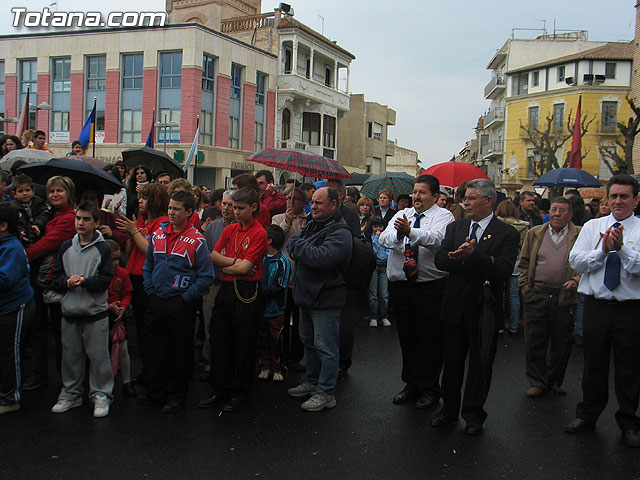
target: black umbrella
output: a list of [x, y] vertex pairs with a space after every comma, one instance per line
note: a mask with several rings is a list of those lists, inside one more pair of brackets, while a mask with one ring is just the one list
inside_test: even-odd
[[154, 177], [161, 172], [167, 172], [173, 179], [183, 177], [183, 169], [180, 164], [164, 152], [144, 146], [139, 147], [135, 147], [122, 151], [123, 161], [124, 165], [132, 167], [139, 165], [143, 165], [150, 169]]
[[18, 171], [31, 177], [35, 183], [42, 184], [46, 184], [49, 178], [59, 175], [68, 177], [72, 179], [78, 192], [90, 185], [98, 188], [104, 194], [113, 194], [118, 192], [124, 187], [112, 174], [81, 161], [76, 160], [68, 157], [63, 158], [55, 158], [42, 162], [38, 162], [25, 165], [18, 168]]
[[343, 180], [345, 186], [360, 186], [372, 175], [361, 173], [351, 173], [351, 178], [347, 178]]

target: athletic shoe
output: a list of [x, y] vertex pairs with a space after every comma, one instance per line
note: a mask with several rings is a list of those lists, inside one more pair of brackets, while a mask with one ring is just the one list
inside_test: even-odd
[[306, 380], [295, 387], [287, 389], [287, 394], [293, 397], [300, 398], [315, 394], [317, 389], [315, 385]]
[[371, 321], [370, 319], [369, 327], [377, 327], [378, 325], [378, 324], [377, 320], [373, 319]]
[[330, 409], [336, 407], [336, 402], [334, 394], [316, 393], [309, 399], [302, 404], [301, 407], [303, 410], [315, 412], [320, 411], [324, 409]]
[[385, 327], [391, 327], [391, 325], [390, 321], [386, 318], [385, 317], [382, 321], [382, 325]]
[[51, 412], [54, 413], [64, 413], [73, 408], [81, 406], [83, 402], [82, 398], [80, 397], [74, 399], [60, 400], [52, 407]]
[[263, 370], [259, 373], [258, 378], [260, 380], [268, 380], [269, 376], [270, 376], [271, 372], [270, 370]]
[[109, 413], [109, 408], [110, 402], [107, 396], [100, 394], [96, 394], [93, 401], [94, 403], [94, 409], [93, 416], [97, 418], [106, 417]]
[[284, 378], [282, 374], [277, 372], [273, 374], [273, 381], [276, 382], [283, 382], [284, 380]]
[[20, 404], [18, 403], [12, 403], [14, 404], [4, 405], [0, 405], [0, 415], [7, 413], [10, 413], [16, 411], [20, 409]]

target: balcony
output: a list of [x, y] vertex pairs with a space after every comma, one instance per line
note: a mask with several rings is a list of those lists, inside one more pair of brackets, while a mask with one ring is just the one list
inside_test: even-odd
[[490, 110], [487, 114], [482, 117], [483, 124], [483, 128], [488, 128], [496, 124], [504, 122], [505, 112], [505, 107], [498, 107], [493, 110]]
[[257, 29], [272, 28], [275, 23], [275, 12], [264, 14], [226, 19], [221, 21], [221, 32], [227, 34], [245, 31], [252, 31]]
[[597, 132], [602, 135], [618, 135], [620, 134], [617, 127], [617, 120], [609, 118], [604, 119], [599, 123]]
[[503, 144], [502, 140], [495, 140], [488, 143], [481, 148], [481, 156], [486, 159], [496, 156], [502, 155], [503, 151]]
[[485, 87], [484, 91], [484, 95], [486, 99], [493, 99], [498, 97], [500, 93], [504, 92], [506, 81], [504, 73], [495, 75]]
[[278, 77], [278, 94], [288, 94], [293, 95], [296, 100], [301, 99], [308, 100], [312, 102], [330, 105], [341, 111], [345, 112], [349, 110], [349, 94], [310, 79], [293, 72], [288, 74], [280, 74]]

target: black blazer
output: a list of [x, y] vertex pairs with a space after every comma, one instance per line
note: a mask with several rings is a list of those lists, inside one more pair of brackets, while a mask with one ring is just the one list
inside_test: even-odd
[[439, 249], [436, 253], [434, 263], [438, 269], [449, 272], [441, 309], [441, 316], [444, 323], [454, 325], [464, 319], [471, 327], [478, 322], [482, 298], [482, 288], [486, 280], [490, 281], [492, 291], [495, 297], [494, 312], [498, 323], [503, 322], [503, 295], [505, 282], [512, 273], [518, 250], [520, 236], [515, 228], [499, 220], [494, 216], [487, 226], [472, 255], [464, 261], [449, 259], [448, 253], [456, 250], [468, 238], [471, 219], [463, 219], [450, 223], [447, 227], [445, 236]]

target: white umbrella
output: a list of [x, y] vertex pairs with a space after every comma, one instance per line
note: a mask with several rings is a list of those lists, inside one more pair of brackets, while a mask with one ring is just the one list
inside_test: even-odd
[[21, 160], [28, 164], [30, 163], [46, 161], [56, 156], [47, 151], [28, 148], [20, 149], [11, 151], [0, 160], [0, 169], [10, 171], [15, 162]]

